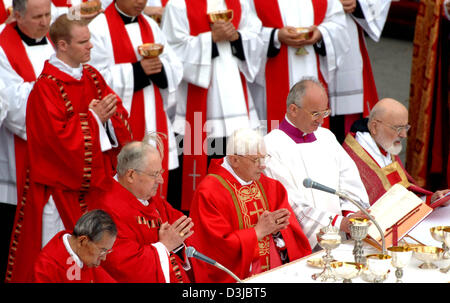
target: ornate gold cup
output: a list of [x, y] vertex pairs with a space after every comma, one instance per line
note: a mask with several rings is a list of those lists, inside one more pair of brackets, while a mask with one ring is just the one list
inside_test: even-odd
[[164, 47], [162, 44], [152, 43], [146, 43], [139, 46], [138, 45], [138, 50], [139, 54], [145, 58], [151, 58], [159, 56], [163, 51]]
[[373, 274], [374, 277], [373, 282], [378, 283], [383, 281], [383, 277], [384, 277], [388, 274], [390, 265], [391, 265], [391, 261], [392, 257], [388, 255], [382, 254], [372, 254], [366, 256], [367, 264], [368, 271]]
[[350, 218], [350, 233], [351, 237], [355, 242], [353, 252], [354, 258], [356, 263], [366, 264], [366, 260], [365, 260], [362, 240], [366, 238], [368, 232], [370, 221], [366, 218]]
[[208, 13], [208, 16], [211, 24], [219, 20], [227, 21], [231, 21], [233, 18], [233, 10], [229, 9], [228, 10], [218, 11], [216, 11]]
[[396, 269], [396, 270], [395, 274], [397, 279], [396, 283], [402, 283], [401, 279], [403, 275], [403, 268], [407, 266], [411, 259], [412, 255], [413, 252], [411, 248], [402, 246], [392, 246], [394, 247], [389, 247], [388, 250], [392, 257], [392, 264]]
[[364, 268], [364, 265], [362, 264], [357, 263], [353, 262], [345, 262], [335, 261], [330, 263], [330, 265], [334, 274], [337, 278], [341, 278], [343, 279], [343, 283], [352, 283], [352, 279], [358, 276]]
[[424, 269], [433, 269], [437, 268], [437, 266], [431, 262], [439, 261], [442, 257], [443, 253], [443, 249], [441, 248], [430, 246], [418, 246], [420, 247], [415, 247], [413, 250], [413, 256], [417, 259], [425, 263], [419, 264], [419, 268]]
[[101, 8], [101, 2], [98, 0], [90, 0], [86, 2], [82, 2], [80, 5], [80, 13], [83, 15], [89, 15], [98, 12]]

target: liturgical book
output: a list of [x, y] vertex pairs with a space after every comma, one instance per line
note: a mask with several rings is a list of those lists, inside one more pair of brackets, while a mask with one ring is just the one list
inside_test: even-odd
[[[369, 208], [371, 214], [377, 221], [382, 230], [384, 231], [386, 247], [397, 245], [398, 241], [402, 238], [428, 215], [432, 212], [432, 208], [424, 203], [419, 197], [399, 184], [395, 184]], [[381, 246], [381, 236], [375, 225], [371, 224], [368, 231], [368, 242], [379, 247]], [[375, 240], [375, 242], [370, 240]]]

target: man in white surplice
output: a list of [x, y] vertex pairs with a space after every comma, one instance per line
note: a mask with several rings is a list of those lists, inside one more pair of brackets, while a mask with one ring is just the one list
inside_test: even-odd
[[[303, 77], [313, 77], [321, 80], [324, 84], [334, 81], [336, 70], [340, 65], [341, 57], [347, 52], [350, 39], [346, 29], [345, 15], [340, 0], [253, 0], [255, 10], [264, 25], [260, 35], [264, 42], [263, 63], [254, 84], [250, 84], [253, 93], [258, 96], [256, 105], [260, 118], [268, 120], [268, 130], [276, 127], [276, 123], [272, 126], [273, 120], [281, 121], [286, 110], [285, 101], [290, 88]], [[312, 37], [305, 39], [295, 30], [299, 27], [306, 28], [312, 32]]]
[[337, 69], [335, 81], [329, 83], [329, 87], [330, 107], [332, 111], [332, 116], [343, 116], [330, 120], [331, 126], [341, 143], [354, 121], [360, 119], [362, 114], [365, 118], [378, 100], [378, 96], [375, 82], [372, 71], [371, 64], [365, 41], [365, 32], [375, 42], [379, 41], [389, 11], [391, 0], [340, 0], [343, 6], [345, 13], [347, 32], [350, 38], [349, 51], [341, 57], [341, 64]]
[[[250, 8], [249, 0], [213, 0], [203, 1], [181, 0], [170, 0], [166, 6], [162, 24], [162, 28], [166, 35], [169, 42], [183, 63], [184, 72], [183, 79], [177, 91], [177, 104], [174, 125], [175, 132], [184, 136], [184, 148], [189, 140], [186, 122], [194, 129], [193, 120], [189, 116], [194, 112], [203, 113], [201, 127], [195, 128], [193, 136], [206, 137], [212, 139], [223, 140], [239, 128], [256, 128], [259, 123], [251, 94], [247, 90], [246, 80], [253, 81], [259, 68], [262, 47], [262, 43], [258, 37], [258, 33], [261, 28], [261, 22]], [[201, 178], [206, 174], [206, 161], [204, 155], [191, 167], [186, 157], [187, 153], [185, 149], [183, 160], [183, 178], [194, 168]], [[224, 10], [232, 8], [234, 16], [230, 22], [221, 20], [215, 23], [209, 23], [207, 13]], [[187, 209], [197, 181], [185, 186], [185, 179], [183, 179], [183, 201], [188, 201], [181, 206]], [[201, 101], [203, 105], [200, 109], [191, 109], [193, 98], [188, 98], [194, 90], [202, 96]]]
[[308, 178], [324, 185], [346, 193], [357, 201], [361, 198], [364, 208], [368, 206], [368, 197], [357, 168], [353, 161], [338, 142], [331, 131], [320, 126], [323, 121], [330, 113], [326, 91], [316, 79], [306, 78], [293, 86], [287, 98], [287, 112], [285, 118], [280, 124], [279, 128], [271, 131], [265, 138], [267, 152], [271, 155], [271, 159], [266, 165], [265, 173], [269, 176], [280, 181], [287, 189], [290, 204], [313, 249], [317, 244], [316, 233], [323, 227], [329, 224], [331, 216], [333, 226], [338, 226], [343, 232], [349, 232], [349, 217], [354, 216], [364, 216], [361, 211], [353, 213], [359, 209], [349, 202], [329, 193], [303, 187], [303, 179]]

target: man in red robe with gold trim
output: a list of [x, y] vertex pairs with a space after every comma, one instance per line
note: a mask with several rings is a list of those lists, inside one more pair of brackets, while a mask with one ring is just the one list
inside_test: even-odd
[[359, 121], [353, 125], [351, 132], [347, 136], [343, 145], [344, 148], [355, 162], [359, 170], [361, 178], [366, 188], [369, 198], [370, 205], [375, 202], [388, 190], [395, 184], [399, 183], [418, 195], [425, 196], [427, 204], [432, 203], [439, 198], [443, 197], [449, 190], [440, 190], [433, 193], [418, 186], [415, 181], [408, 173], [405, 169], [398, 155], [402, 148], [402, 140], [407, 137], [407, 132], [411, 126], [408, 123], [408, 111], [404, 105], [393, 99], [387, 98], [379, 101], [372, 110], [368, 119]]
[[[267, 159], [263, 137], [258, 132], [248, 129], [241, 129], [236, 131], [227, 140], [227, 154], [225, 158], [212, 160], [208, 174], [199, 185], [195, 193], [190, 213], [195, 226], [192, 242], [197, 249], [226, 267], [241, 279], [260, 273], [307, 255], [312, 252], [308, 241], [295, 217], [291, 216], [292, 211], [287, 199], [287, 193], [281, 183], [262, 174], [265, 165], [263, 160]], [[209, 264], [196, 260], [192, 260], [196, 282], [234, 282], [233, 278]]]
[[22, 199], [18, 204], [11, 242], [6, 281], [26, 282], [30, 280], [31, 267], [42, 246], [58, 232], [63, 229], [71, 230], [80, 216], [86, 211], [89, 204], [98, 192], [107, 189], [107, 181], [114, 175], [116, 156], [119, 148], [131, 139], [131, 133], [127, 122], [128, 114], [121, 104], [120, 100], [106, 84], [99, 72], [92, 67], [83, 63], [89, 61], [91, 48], [89, 28], [81, 21], [67, 19], [67, 15], [62, 15], [50, 26], [50, 36], [56, 48], [56, 54], [46, 61], [42, 72], [29, 96], [26, 115], [27, 133], [27, 145], [29, 156], [30, 168], [25, 185]]
[[[148, 283], [181, 282], [191, 282], [186, 271], [191, 268], [184, 252], [184, 241], [192, 235], [191, 227], [193, 226], [191, 219], [185, 216], [157, 194], [159, 186], [164, 181], [162, 175], [162, 149], [158, 150], [149, 143], [148, 135], [142, 142], [133, 142], [124, 146], [118, 156], [117, 174], [118, 182], [114, 180], [109, 191], [104, 193], [92, 207], [103, 209], [110, 214], [116, 223], [118, 231], [118, 237], [111, 253], [103, 266], [111, 276], [119, 282]], [[160, 141], [156, 140], [159, 147], [162, 145]]]

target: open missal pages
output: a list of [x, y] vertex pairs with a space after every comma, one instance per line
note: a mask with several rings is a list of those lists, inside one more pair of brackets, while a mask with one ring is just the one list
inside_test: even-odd
[[[430, 213], [434, 210], [427, 205], [416, 195], [399, 184], [395, 184], [369, 208], [371, 214], [377, 221], [384, 233], [385, 237], [386, 247], [390, 247], [402, 238]], [[381, 246], [381, 237], [378, 230], [374, 224], [371, 224], [368, 231], [368, 235], [379, 244], [377, 246]], [[368, 243], [377, 244], [372, 242], [369, 239]]]

